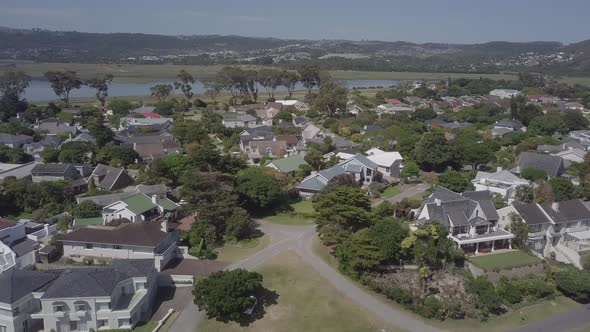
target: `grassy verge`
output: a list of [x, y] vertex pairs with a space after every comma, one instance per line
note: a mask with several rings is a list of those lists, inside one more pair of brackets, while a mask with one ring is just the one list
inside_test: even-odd
[[391, 186], [384, 190], [384, 191], [381, 195], [381, 197], [385, 199], [388, 198], [392, 197], [399, 194], [401, 191], [399, 187], [397, 186]]
[[506, 269], [535, 264], [542, 261], [540, 259], [522, 251], [511, 251], [502, 253], [488, 254], [480, 256], [472, 257], [469, 259], [471, 263], [487, 271]]
[[315, 211], [314, 211], [312, 203], [310, 200], [303, 200], [290, 204], [292, 211], [287, 213], [283, 213], [271, 216], [264, 218], [268, 222], [287, 225], [310, 225], [314, 224], [314, 220], [313, 215]]
[[158, 323], [159, 322], [151, 320], [153, 321], [149, 321], [142, 325], [138, 326], [131, 331], [133, 332], [151, 332], [157, 325]]
[[278, 295], [277, 303], [266, 307], [264, 316], [260, 319], [247, 326], [241, 326], [235, 322], [226, 324], [213, 320], [207, 320], [196, 327], [195, 331], [305, 331], [336, 331], [340, 332], [355, 331], [398, 331], [388, 325], [372, 314], [361, 309], [350, 299], [342, 295], [334, 288], [310, 266], [306, 264], [294, 253], [288, 252], [279, 255], [256, 269], [264, 276], [264, 285], [267, 289], [275, 291]]
[[[505, 331], [516, 327], [521, 326], [550, 317], [550, 316], [562, 313], [580, 306], [581, 305], [566, 297], [560, 296], [553, 300], [540, 302], [505, 314], [500, 316], [491, 317], [488, 321], [482, 322], [475, 319], [455, 320], [437, 321], [424, 318], [406, 310], [394, 302], [388, 299], [383, 295], [374, 292], [353, 280], [358, 287], [382, 302], [390, 306], [396, 310], [403, 311], [417, 319], [421, 320], [430, 325], [435, 326], [444, 330], [463, 332], [473, 331], [478, 332], [496, 332]], [[316, 239], [313, 244], [313, 252], [333, 268], [337, 269], [338, 264], [336, 260], [330, 253], [330, 249]]]
[[270, 242], [270, 238], [267, 234], [259, 238], [245, 240], [235, 243], [230, 243], [225, 245], [217, 250], [218, 254], [217, 260], [229, 263], [232, 263], [243, 259], [252, 255], [266, 247]]

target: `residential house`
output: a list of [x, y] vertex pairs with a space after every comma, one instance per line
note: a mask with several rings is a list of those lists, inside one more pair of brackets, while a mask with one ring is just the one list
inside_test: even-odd
[[261, 119], [261, 123], [266, 126], [272, 126], [273, 124], [274, 117], [280, 112], [280, 108], [268, 107], [267, 108], [261, 109], [257, 109], [255, 112], [257, 117]]
[[518, 186], [523, 185], [530, 185], [529, 181], [521, 178], [506, 170], [502, 170], [500, 166], [495, 173], [490, 172], [478, 171], [474, 180], [472, 180], [476, 191], [487, 191], [501, 195], [510, 204], [514, 199], [514, 194]]
[[394, 114], [408, 112], [412, 112], [416, 110], [413, 106], [403, 103], [399, 102], [401, 103], [393, 104], [390, 103], [378, 105], [377, 108], [377, 113], [380, 114]]
[[494, 128], [505, 128], [510, 129], [513, 131], [526, 131], [526, 127], [519, 121], [517, 120], [513, 120], [503, 119], [505, 120], [496, 121], [495, 125], [494, 123]]
[[47, 288], [60, 275], [56, 273], [40, 272], [23, 269], [14, 268], [0, 274], [0, 313], [0, 331], [7, 332], [50, 331], [44, 329], [43, 325], [41, 320], [33, 320], [31, 314], [39, 311], [41, 307], [40, 296]]
[[302, 137], [305, 142], [312, 140], [319, 139], [323, 139], [325, 136], [324, 132], [319, 128], [313, 124], [310, 123], [310, 124], [305, 127], [302, 132]]
[[490, 91], [489, 95], [494, 96], [496, 96], [503, 99], [509, 99], [516, 96], [520, 95], [520, 91], [512, 89], [495, 89], [491, 91]]
[[518, 165], [515, 170], [515, 173], [520, 174], [524, 170], [528, 168], [532, 168], [536, 169], [543, 170], [548, 177], [556, 177], [560, 176], [564, 173], [565, 169], [563, 158], [556, 156], [535, 153], [529, 152], [522, 152], [519, 157]]
[[468, 123], [448, 122], [441, 119], [436, 118], [434, 119], [425, 120], [424, 122], [428, 127], [435, 128], [440, 128], [448, 130], [462, 129], [472, 125]]
[[249, 128], [257, 126], [255, 117], [251, 115], [247, 114], [229, 113], [222, 114], [223, 119], [222, 120], [222, 124], [227, 128]]
[[31, 162], [24, 164], [14, 164], [0, 163], [0, 181], [8, 177], [14, 177], [17, 179], [28, 179], [32, 178], [32, 171], [38, 163], [36, 162]]
[[124, 223], [116, 227], [104, 226], [96, 226], [80, 228], [64, 235], [61, 240], [65, 257], [86, 257], [120, 259], [152, 259], [152, 265], [159, 271], [166, 266], [168, 262], [179, 255], [178, 240], [180, 235], [170, 227], [166, 221], [161, 222]]
[[124, 168], [118, 168], [105, 165], [102, 164], [98, 164], [90, 176], [90, 180], [93, 181], [96, 187], [102, 190], [106, 190], [111, 191], [121, 189], [128, 186], [133, 181], [127, 173]]
[[163, 198], [156, 195], [149, 197], [141, 192], [120, 200], [104, 207], [102, 213], [104, 223], [107, 224], [114, 220], [126, 219], [132, 222], [140, 222], [164, 219], [169, 220], [173, 219], [178, 215], [179, 205], [175, 203], [167, 198]]
[[67, 180], [65, 179], [74, 180], [78, 179], [82, 176], [73, 164], [36, 164], [31, 171], [32, 177], [32, 181], [36, 183], [46, 181]]
[[240, 145], [242, 151], [247, 155], [250, 161], [254, 164], [258, 164], [263, 157], [266, 157], [272, 159], [277, 159], [282, 158], [288, 154], [288, 149], [287, 142], [283, 140], [275, 140], [274, 138], [271, 140], [253, 140], [247, 141], [242, 139]]
[[260, 127], [249, 128], [245, 128], [240, 134], [240, 139], [249, 140], [257, 140], [272, 139], [273, 136], [274, 138], [274, 134], [272, 130], [272, 127], [268, 126], [258, 126]]
[[590, 144], [590, 130], [579, 130], [575, 131], [570, 131], [569, 136], [582, 144], [586, 144], [586, 145]]
[[511, 222], [513, 213], [520, 217], [529, 227], [529, 232], [527, 244], [533, 253], [546, 258], [553, 257], [559, 261], [572, 264], [581, 269], [580, 257], [590, 251], [590, 210], [586, 204], [578, 199], [549, 203], [517, 203], [497, 211], [501, 217], [502, 226], [507, 227]]
[[376, 148], [372, 148], [366, 152], [368, 159], [377, 165], [377, 171], [388, 177], [396, 178], [400, 178], [401, 174], [403, 159], [399, 152], [386, 152]]
[[[152, 260], [115, 260], [109, 267], [89, 267], [63, 270], [52, 282], [48, 282], [40, 291], [32, 292], [33, 296], [37, 298], [35, 308], [29, 315], [34, 320], [42, 323], [43, 331], [90, 331], [113, 330], [131, 330], [140, 322], [150, 320], [156, 299], [158, 272], [154, 268]], [[52, 273], [46, 273], [50, 275], [57, 275]]]
[[33, 137], [25, 135], [13, 135], [4, 133], [0, 133], [0, 144], [12, 148], [21, 148], [23, 145], [32, 143], [33, 141]]
[[309, 121], [306, 117], [302, 116], [297, 116], [293, 117], [293, 125], [298, 128], [303, 128], [307, 126], [309, 122]]
[[363, 112], [365, 112], [365, 109], [352, 101], [348, 101], [346, 107], [347, 112], [355, 116]]
[[74, 137], [71, 137], [71, 136], [62, 143], [63, 144], [70, 142], [86, 142], [91, 143], [96, 145], [96, 139], [94, 136], [87, 132], [83, 132]]
[[181, 154], [180, 144], [171, 135], [163, 134], [161, 135], [148, 135], [125, 137], [121, 139], [125, 142], [121, 145], [133, 148], [139, 155], [143, 161], [152, 161], [168, 155]]
[[50, 148], [57, 148], [61, 142], [58, 136], [45, 136], [42, 140], [38, 142], [34, 142], [23, 145], [22, 148], [26, 153], [33, 156], [37, 160], [41, 160], [42, 158], [41, 154], [45, 149]]
[[377, 164], [376, 164], [360, 153], [336, 165], [324, 170], [318, 172], [314, 172], [303, 180], [296, 188], [298, 190], [301, 197], [308, 197], [319, 193], [328, 183], [334, 177], [345, 174], [353, 176], [358, 183], [362, 185], [368, 185], [378, 179], [380, 174], [377, 170]]
[[266, 167], [272, 168], [286, 174], [291, 174], [299, 170], [300, 166], [305, 165], [309, 165], [304, 159], [303, 157], [295, 155], [296, 156], [291, 156], [284, 158], [273, 160], [266, 164]]
[[550, 145], [542, 144], [537, 146], [537, 151], [549, 153], [556, 153], [565, 151], [573, 149], [576, 149], [587, 150], [587, 146], [584, 145], [575, 140], [572, 139], [568, 141], [564, 140], [562, 143], [555, 145]]
[[578, 102], [567, 102], [566, 104], [565, 102], [564, 108], [568, 110], [576, 110], [583, 111], [585, 106]]
[[565, 161], [574, 162], [579, 163], [584, 162], [587, 151], [583, 149], [577, 148], [573, 148], [575, 149], [570, 149], [552, 154], [554, 156], [562, 158]]
[[165, 117], [157, 118], [137, 118], [127, 117], [121, 119], [119, 131], [145, 131], [150, 130], [157, 131], [166, 130], [172, 127], [174, 122], [173, 118], [163, 118]]
[[279, 104], [284, 108], [289, 107], [293, 107], [296, 111], [301, 112], [306, 112], [310, 109], [308, 105], [306, 103], [296, 100], [277, 100], [272, 104]]
[[61, 136], [76, 135], [79, 130], [78, 125], [71, 125], [67, 122], [61, 120], [55, 119], [45, 119], [35, 124], [34, 127], [37, 132], [43, 133], [48, 136]]
[[511, 248], [511, 241], [514, 235], [498, 226], [499, 217], [492, 202], [492, 196], [490, 192], [486, 191], [467, 192], [459, 194], [438, 185], [434, 191], [425, 202], [419, 213], [418, 222], [436, 221], [448, 230], [450, 239], [454, 241], [457, 245], [467, 253], [477, 254], [481, 251], [487, 252], [502, 248]]
[[[337, 152], [357, 153], [360, 149], [360, 144], [348, 140], [336, 135], [330, 135], [332, 142], [332, 146], [334, 147], [334, 151]], [[315, 137], [317, 138], [306, 140], [306, 144], [310, 143], [323, 144], [326, 137]]]
[[560, 99], [554, 96], [541, 94], [530, 94], [528, 95], [527, 96], [528, 100], [532, 102], [537, 102], [543, 104], [554, 104], [558, 102], [559, 100]]
[[35, 249], [37, 245], [36, 241], [32, 240], [27, 237], [25, 223], [18, 223], [5, 218], [0, 218], [0, 274], [14, 268], [27, 268], [34, 267], [36, 262]]

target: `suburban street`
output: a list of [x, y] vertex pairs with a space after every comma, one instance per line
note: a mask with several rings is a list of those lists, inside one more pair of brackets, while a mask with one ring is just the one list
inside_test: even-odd
[[[399, 328], [410, 331], [441, 331], [415, 319], [405, 312], [396, 310], [378, 300], [358, 287], [326, 263], [312, 251], [313, 241], [316, 235], [314, 226], [291, 226], [272, 224], [258, 219], [259, 229], [272, 238], [269, 246], [249, 257], [227, 267], [227, 269], [243, 268], [251, 270], [273, 257], [285, 251], [293, 251], [309, 264], [333, 286], [340, 292], [354, 301], [360, 306], [375, 314], [388, 323]], [[199, 311], [197, 307], [190, 301], [169, 330], [175, 332], [193, 331], [205, 317], [204, 313]]]

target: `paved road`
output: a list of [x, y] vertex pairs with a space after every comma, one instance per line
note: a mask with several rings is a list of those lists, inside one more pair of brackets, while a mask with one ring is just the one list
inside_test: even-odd
[[590, 305], [585, 305], [579, 308], [569, 311], [562, 314], [556, 315], [544, 320], [532, 323], [519, 328], [512, 329], [510, 332], [543, 332], [566, 331], [570, 331], [590, 324]]
[[[271, 237], [271, 244], [267, 247], [253, 255], [243, 260], [228, 266], [227, 269], [243, 268], [251, 270], [273, 257], [285, 251], [291, 250], [298, 254], [301, 258], [315, 269], [342, 294], [350, 298], [368, 311], [372, 312], [386, 322], [409, 331], [440, 331], [415, 319], [405, 312], [396, 310], [373, 297], [351, 282], [313, 253], [312, 246], [316, 234], [313, 226], [290, 226], [273, 224], [258, 220], [259, 228]], [[170, 332], [177, 332], [194, 331], [196, 327], [205, 317], [191, 301], [172, 325]]]

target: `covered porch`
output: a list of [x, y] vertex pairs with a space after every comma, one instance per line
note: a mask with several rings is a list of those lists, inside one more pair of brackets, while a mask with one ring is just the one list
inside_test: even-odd
[[579, 253], [579, 252], [586, 251], [590, 250], [590, 230], [585, 230], [583, 231], [565, 233], [563, 240], [565, 245], [571, 249], [572, 249]]
[[499, 229], [489, 233], [469, 236], [458, 237], [451, 235], [450, 238], [457, 243], [457, 246], [461, 248], [466, 255], [477, 255], [481, 253], [491, 253], [497, 250], [508, 249], [508, 250], [512, 249], [512, 240], [514, 235], [502, 229]]

